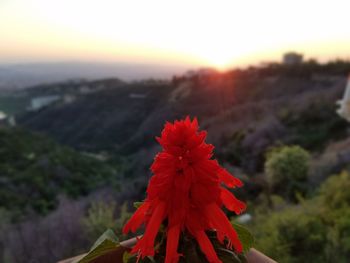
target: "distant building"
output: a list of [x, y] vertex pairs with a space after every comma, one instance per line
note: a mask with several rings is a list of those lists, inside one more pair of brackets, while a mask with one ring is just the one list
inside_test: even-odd
[[187, 71], [184, 75], [186, 78], [199, 77], [206, 77], [214, 74], [218, 72], [215, 69], [211, 68], [200, 68], [202, 69], [195, 70], [191, 70]]
[[252, 219], [252, 215], [248, 213], [245, 213], [245, 214], [238, 216], [236, 219], [238, 223], [245, 224], [251, 221]]
[[75, 96], [71, 94], [65, 94], [63, 97], [63, 102], [67, 104], [74, 102], [76, 100], [76, 96]]
[[86, 85], [80, 85], [78, 88], [78, 93], [83, 94], [89, 94], [97, 92], [101, 90], [105, 89], [105, 85], [103, 84], [99, 84], [96, 86], [91, 86], [84, 84]]
[[0, 111], [0, 121], [6, 119], [7, 117], [7, 116], [4, 112]]
[[37, 110], [41, 108], [49, 105], [61, 99], [62, 98], [58, 95], [48, 95], [50, 96], [45, 96], [33, 98], [31, 101], [31, 105], [29, 109], [30, 110]]
[[350, 76], [349, 76], [343, 99], [336, 102], [339, 106], [339, 108], [337, 111], [338, 114], [345, 119], [350, 122]]
[[8, 125], [12, 126], [10, 127], [15, 127], [16, 125], [16, 121], [15, 116], [12, 115], [8, 117], [7, 120]]
[[87, 94], [92, 93], [94, 92], [93, 88], [87, 85], [81, 85], [79, 88], [79, 93], [82, 94]]
[[303, 61], [303, 55], [295, 52], [288, 52], [283, 55], [283, 64], [288, 65], [297, 65], [302, 63]]
[[12, 115], [8, 115], [5, 113], [1, 111], [0, 112], [0, 127], [4, 126], [8, 126], [8, 125], [12, 127], [16, 126], [16, 121], [14, 116]]

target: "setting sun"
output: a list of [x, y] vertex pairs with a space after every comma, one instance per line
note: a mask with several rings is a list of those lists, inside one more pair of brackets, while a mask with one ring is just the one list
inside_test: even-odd
[[0, 12], [1, 35], [0, 54], [3, 61], [10, 61], [57, 60], [82, 60], [150, 62], [170, 64], [207, 65], [222, 68], [254, 62], [258, 60], [275, 59], [283, 52], [291, 49], [301, 52], [306, 52], [310, 57], [327, 58], [344, 56], [350, 43], [350, 29], [347, 25], [348, 12], [350, 5], [348, 1], [280, 1], [276, 0], [258, 1], [167, 1], [161, 0], [139, 1], [135, 0], [123, 1], [102, 0], [98, 1], [76, 1], [14, 0], [2, 2]]

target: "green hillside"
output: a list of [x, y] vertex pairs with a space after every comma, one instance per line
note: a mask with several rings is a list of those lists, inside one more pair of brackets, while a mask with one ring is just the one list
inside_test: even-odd
[[21, 214], [25, 210], [34, 210], [41, 213], [45, 213], [56, 207], [58, 194], [64, 194], [74, 198], [84, 195], [99, 187], [116, 181], [117, 174], [115, 169], [97, 160], [79, 153], [68, 147], [61, 146], [46, 137], [20, 129], [0, 128], [0, 206], [9, 210], [20, 210]]

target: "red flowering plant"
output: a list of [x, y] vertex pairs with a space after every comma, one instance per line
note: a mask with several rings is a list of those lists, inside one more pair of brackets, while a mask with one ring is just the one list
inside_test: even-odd
[[152, 175], [147, 190], [147, 197], [123, 228], [123, 233], [134, 232], [145, 224], [145, 232], [138, 240], [128, 256], [124, 258], [124, 262], [163, 262], [167, 263], [188, 262], [244, 262], [244, 252], [250, 248], [252, 239], [250, 234], [242, 227], [229, 221], [222, 209], [223, 206], [234, 213], [239, 214], [245, 210], [246, 205], [235, 197], [227, 188], [241, 187], [243, 183], [237, 178], [233, 176], [213, 158], [213, 152], [214, 146], [205, 142], [207, 132], [198, 130], [198, 123], [196, 117], [192, 122], [188, 116], [186, 119], [166, 124], [160, 136], [156, 138], [162, 147], [162, 151], [157, 154], [151, 167]]

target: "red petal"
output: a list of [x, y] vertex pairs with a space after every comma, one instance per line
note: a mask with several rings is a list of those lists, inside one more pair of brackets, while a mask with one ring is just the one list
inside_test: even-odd
[[166, 207], [164, 202], [160, 202], [155, 209], [152, 215], [150, 220], [147, 225], [146, 230], [143, 236], [136, 244], [132, 250], [131, 253], [139, 253], [143, 259], [146, 256], [153, 256], [154, 254], [154, 241], [159, 229], [160, 225], [162, 222], [164, 218], [165, 212], [165, 207]]
[[130, 231], [135, 232], [139, 227], [145, 220], [145, 215], [148, 209], [149, 209], [150, 203], [148, 202], [144, 202], [136, 211], [123, 228], [123, 233], [126, 234]]
[[237, 214], [241, 214], [246, 208], [246, 204], [236, 198], [232, 193], [225, 188], [221, 188], [221, 199], [223, 203], [228, 210], [233, 211]]
[[222, 168], [219, 172], [218, 174], [220, 181], [221, 181], [228, 187], [233, 188], [237, 186], [238, 187], [244, 186], [243, 185], [242, 181], [230, 174], [226, 169]]
[[187, 126], [191, 125], [191, 121], [189, 116], [187, 115], [184, 122]]
[[196, 147], [197, 147], [204, 142], [205, 139], [207, 135], [208, 134], [204, 131], [202, 131], [197, 134], [195, 134], [190, 138], [186, 144], [186, 148], [190, 150], [191, 150]]
[[194, 118], [191, 125], [192, 127], [192, 129], [197, 130], [198, 128], [198, 122], [197, 117], [194, 117]]
[[177, 263], [180, 255], [177, 251], [179, 241], [180, 229], [180, 225], [175, 225], [177, 226], [170, 227], [167, 232], [167, 239], [166, 254], [165, 263]]
[[198, 231], [195, 236], [203, 253], [204, 253], [209, 263], [222, 263], [222, 261], [217, 256], [212, 244], [207, 236], [204, 231]]
[[213, 225], [218, 231], [218, 232], [225, 233], [225, 234], [232, 243], [234, 246], [235, 250], [239, 253], [241, 253], [243, 249], [242, 245], [235, 230], [234, 229], [224, 213], [215, 203], [213, 203], [208, 205], [205, 209], [205, 211], [206, 215]]

